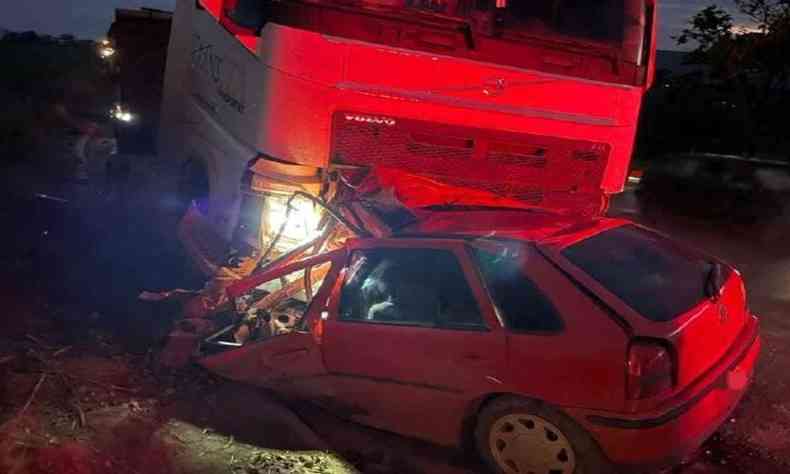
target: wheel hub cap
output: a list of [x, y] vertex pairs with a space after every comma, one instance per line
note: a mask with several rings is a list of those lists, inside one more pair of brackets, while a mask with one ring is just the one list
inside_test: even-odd
[[515, 414], [502, 417], [493, 426], [489, 436], [489, 440], [491, 451], [496, 462], [503, 471], [509, 474], [572, 474], [575, 469], [575, 454], [570, 443], [564, 435], [556, 426], [544, 419], [533, 415], [521, 415]]

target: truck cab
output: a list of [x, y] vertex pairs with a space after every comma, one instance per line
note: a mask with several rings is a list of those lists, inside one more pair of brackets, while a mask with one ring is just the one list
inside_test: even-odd
[[[275, 220], [289, 194], [297, 190], [320, 195], [332, 170], [362, 170], [374, 167], [393, 167], [447, 184], [488, 192], [548, 209], [587, 215], [600, 214], [607, 207], [609, 196], [622, 190], [631, 158], [642, 98], [654, 75], [656, 5], [653, 0], [543, 0], [526, 4], [506, 0], [488, 1], [306, 0], [302, 1], [178, 0], [174, 17], [168, 56], [159, 144], [160, 154], [199, 171], [207, 185], [200, 217], [221, 241], [230, 241], [244, 214], [244, 193], [257, 195], [258, 204], [269, 201], [267, 221]], [[257, 186], [239, 186], [246, 177]]]

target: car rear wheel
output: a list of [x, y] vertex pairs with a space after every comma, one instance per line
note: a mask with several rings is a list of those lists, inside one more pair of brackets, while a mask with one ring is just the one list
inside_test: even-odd
[[566, 416], [541, 403], [515, 397], [502, 397], [486, 405], [480, 414], [475, 433], [477, 448], [482, 458], [494, 472], [509, 474], [608, 474], [612, 471], [596, 442], [581, 428]]

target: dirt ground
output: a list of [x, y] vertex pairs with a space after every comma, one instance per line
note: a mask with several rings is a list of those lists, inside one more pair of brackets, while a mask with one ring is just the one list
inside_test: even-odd
[[[0, 340], [0, 472], [14, 474], [55, 472], [73, 474], [349, 472], [382, 473], [470, 473], [482, 471], [473, 456], [356, 425], [314, 407], [290, 404], [266, 393], [220, 380], [195, 368], [174, 373], [157, 370], [154, 357], [178, 308], [138, 301], [139, 291], [200, 287], [202, 280], [187, 264], [172, 231], [179, 210], [168, 187], [171, 168], [154, 157], [131, 156], [132, 176], [127, 188], [106, 183], [103, 172], [108, 150], [97, 144], [90, 157], [88, 182], [74, 182], [69, 148], [2, 171], [0, 211], [4, 231], [0, 235]], [[743, 270], [750, 288], [750, 308], [761, 316], [765, 343], [755, 385], [731, 419], [687, 464], [676, 469], [676, 473], [770, 474], [790, 471], [790, 405], [788, 401], [790, 324], [785, 316], [790, 311], [790, 247], [784, 243], [783, 228], [776, 223], [768, 229], [746, 229], [724, 223], [699, 222], [664, 212], [645, 216], [631, 192], [617, 199], [613, 212], [643, 221], [723, 257]]]
[[73, 181], [75, 167], [67, 145], [45, 158], [3, 170], [0, 215], [4, 228], [0, 248], [0, 338], [0, 472], [11, 474], [42, 473], [89, 474], [120, 473], [138, 474], [215, 473], [342, 473], [358, 471], [339, 457], [309, 427], [281, 402], [265, 393], [215, 378], [197, 368], [176, 372], [158, 370], [153, 357], [178, 309], [172, 305], [150, 304], [136, 299], [141, 290], [159, 290], [174, 287], [199, 288], [202, 280], [189, 267], [171, 233], [177, 212], [171, 196], [153, 192], [165, 178], [166, 169], [150, 157], [134, 157], [134, 173], [128, 189], [106, 184], [103, 176], [105, 153], [93, 152], [88, 181]]

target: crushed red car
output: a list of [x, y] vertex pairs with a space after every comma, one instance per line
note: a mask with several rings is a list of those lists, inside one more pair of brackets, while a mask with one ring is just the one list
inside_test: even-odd
[[[483, 199], [485, 194], [436, 184], [416, 178], [400, 181], [385, 195], [402, 204], [408, 216], [368, 203], [365, 221], [379, 215], [389, 225], [388, 232], [369, 232], [348, 222], [356, 234], [309, 256], [286, 255], [227, 287], [228, 310], [212, 316], [211, 330], [202, 331], [197, 352], [199, 363], [224, 377], [270, 388], [290, 398], [310, 400], [360, 423], [445, 445], [472, 443], [493, 471], [511, 473], [641, 472], [677, 463], [694, 451], [726, 419], [749, 386], [760, 347], [757, 318], [749, 311], [742, 275], [727, 264], [629, 221], [556, 212], [504, 200]], [[342, 210], [331, 212], [344, 222]]]

